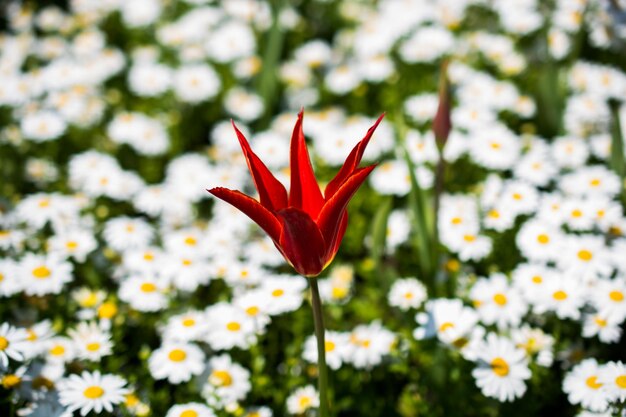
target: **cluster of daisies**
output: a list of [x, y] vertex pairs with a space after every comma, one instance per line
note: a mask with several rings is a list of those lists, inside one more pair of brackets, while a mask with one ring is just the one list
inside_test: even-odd
[[[626, 73], [612, 66], [579, 59], [583, 34], [589, 47], [609, 54], [626, 40], [626, 31], [613, 2], [557, 0], [549, 7], [537, 0], [410, 0], [378, 2], [309, 2], [310, 10], [285, 4], [277, 11], [264, 1], [70, 0], [67, 9], [12, 2], [6, 7], [8, 30], [0, 36], [0, 172], [8, 177], [0, 201], [0, 399], [24, 416], [53, 417], [121, 412], [138, 416], [183, 417], [313, 415], [320, 402], [314, 383], [318, 355], [310, 321], [306, 279], [292, 274], [269, 238], [263, 238], [242, 213], [209, 197], [206, 188], [253, 189], [247, 167], [229, 121], [234, 117], [259, 157], [285, 185], [289, 186], [289, 140], [296, 110], [306, 106], [304, 129], [320, 178], [340, 166], [373, 121], [365, 113], [389, 112], [364, 153], [364, 160], [380, 162], [362, 193], [381, 194], [395, 203], [386, 217], [384, 258], [392, 265], [407, 265], [413, 220], [408, 204], [412, 173], [425, 193], [433, 191], [439, 151], [430, 126], [439, 105], [434, 75], [445, 57], [453, 91], [452, 130], [443, 151], [450, 178], [459, 179], [455, 171], [472, 172], [472, 184], [445, 183], [436, 219], [439, 241], [446, 254], [439, 281], [455, 282], [450, 293], [429, 293], [413, 259], [411, 269], [396, 272], [388, 287], [361, 275], [368, 263], [338, 258], [319, 283], [322, 299], [330, 311], [324, 348], [331, 371], [362, 375], [406, 362], [432, 338], [470, 364], [477, 391], [502, 403], [523, 398], [536, 369], [563, 371], [562, 391], [584, 417], [623, 413], [626, 396], [626, 365], [617, 358], [604, 358], [592, 347], [575, 357], [567, 353], [573, 343], [593, 347], [619, 344], [626, 319], [626, 217], [623, 209], [624, 181], [615, 167], [615, 119], [621, 119], [622, 137], [626, 137], [626, 106], [613, 105], [626, 97]], [[535, 124], [545, 110], [525, 73], [547, 61], [560, 69], [551, 93], [562, 97], [559, 133], [544, 137]], [[281, 31], [299, 42], [283, 40], [282, 60], [275, 65], [276, 101], [284, 113], [273, 115], [258, 81], [264, 79], [265, 43]], [[345, 24], [335, 28], [330, 42], [306, 16], [329, 10]], [[352, 306], [366, 299], [373, 305], [358, 308], [385, 312], [378, 319], [354, 317]], [[573, 341], [553, 330], [562, 326], [576, 330]], [[283, 331], [288, 321], [291, 341], [269, 337]], [[479, 14], [489, 15], [489, 25], [474, 23]], [[359, 298], [374, 284], [375, 298]], [[354, 205], [352, 218], [367, 223]], [[417, 387], [426, 399], [430, 387]], [[358, 247], [372, 245], [369, 235]], [[267, 383], [267, 373], [281, 378]]]

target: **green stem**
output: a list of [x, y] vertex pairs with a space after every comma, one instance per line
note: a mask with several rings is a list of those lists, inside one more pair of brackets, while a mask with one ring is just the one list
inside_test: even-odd
[[318, 387], [320, 399], [320, 405], [319, 407], [320, 417], [330, 417], [327, 389], [328, 387], [328, 375], [325, 357], [325, 332], [323, 318], [322, 305], [316, 278], [309, 278], [311, 289], [312, 299], [311, 299], [314, 321], [315, 333], [317, 341], [318, 357]]

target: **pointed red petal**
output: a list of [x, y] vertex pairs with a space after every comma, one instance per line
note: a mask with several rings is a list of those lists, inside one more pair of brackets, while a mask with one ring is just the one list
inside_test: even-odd
[[234, 206], [245, 214], [262, 228], [275, 242], [279, 241], [282, 231], [282, 227], [280, 221], [272, 213], [256, 200], [238, 191], [228, 189], [220, 187], [216, 187], [207, 191], [226, 202]]
[[345, 161], [339, 172], [337, 174], [329, 183], [326, 187], [325, 194], [326, 199], [330, 198], [354, 172], [360, 163], [364, 152], [374, 132], [386, 114], [383, 113], [369, 129], [364, 137], [353, 149]]
[[324, 205], [316, 222], [326, 242], [334, 242], [339, 232], [340, 221], [350, 200], [365, 180], [369, 174], [377, 165], [373, 165], [368, 167], [357, 170], [354, 174], [350, 176]]
[[347, 228], [348, 218], [348, 214], [346, 209], [342, 215], [340, 220], [338, 229], [336, 234], [334, 235], [333, 240], [328, 246], [327, 244], [327, 250], [325, 256], [325, 266], [327, 266], [331, 263], [338, 251], [340, 245], [342, 241], [344, 235]]
[[298, 208], [306, 212], [314, 219], [316, 219], [324, 203], [324, 199], [317, 183], [313, 170], [308, 152], [302, 127], [303, 117], [303, 110], [298, 113], [298, 118], [292, 134], [290, 149], [290, 164], [291, 182], [289, 196], [289, 206]]
[[287, 193], [285, 188], [273, 175], [261, 160], [252, 150], [246, 138], [231, 120], [233, 128], [234, 128], [245, 157], [256, 188], [259, 193], [260, 203], [271, 211], [275, 211], [287, 207]]
[[280, 240], [281, 250], [289, 262], [296, 270], [300, 274], [306, 276], [317, 276], [325, 268], [325, 259], [326, 245], [323, 237], [316, 224], [306, 212], [295, 208], [287, 208], [277, 212], [277, 216], [281, 222], [283, 230]]

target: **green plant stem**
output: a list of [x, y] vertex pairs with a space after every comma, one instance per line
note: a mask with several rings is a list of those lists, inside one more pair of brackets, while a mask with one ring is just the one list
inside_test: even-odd
[[318, 287], [317, 278], [310, 278], [309, 281], [310, 282], [312, 298], [311, 299], [314, 321], [315, 333], [317, 341], [318, 357], [318, 388], [320, 399], [319, 413], [320, 417], [330, 417], [328, 399], [328, 375], [325, 357], [325, 333], [321, 300]]

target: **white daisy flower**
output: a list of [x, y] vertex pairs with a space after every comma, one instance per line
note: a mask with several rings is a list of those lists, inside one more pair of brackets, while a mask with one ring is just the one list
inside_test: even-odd
[[205, 356], [201, 349], [194, 344], [171, 342], [167, 341], [161, 347], [153, 351], [148, 361], [148, 365], [151, 375], [156, 379], [166, 379], [173, 384], [179, 384], [190, 380], [195, 375], [200, 375], [203, 371], [205, 367]]
[[[336, 370], [340, 368], [345, 358], [349, 352], [349, 334], [331, 331], [325, 331], [325, 356], [327, 365], [332, 369]], [[307, 362], [316, 364], [318, 360], [317, 343], [315, 335], [311, 335], [306, 339], [302, 356]]]
[[486, 396], [495, 398], [502, 402], [511, 401], [522, 396], [526, 390], [525, 381], [532, 376], [527, 364], [524, 351], [515, 347], [511, 340], [489, 333], [478, 354], [478, 367], [473, 370], [472, 374], [476, 380], [476, 384]]
[[311, 384], [297, 389], [287, 398], [287, 411], [293, 415], [302, 415], [310, 409], [319, 407], [319, 396], [315, 388]]
[[71, 329], [67, 332], [74, 344], [77, 357], [87, 360], [98, 361], [103, 357], [111, 354], [113, 346], [110, 333], [103, 329], [94, 322], [80, 322], [75, 329]]
[[251, 388], [250, 376], [250, 372], [236, 363], [234, 363], [229, 355], [226, 354], [212, 357], [208, 364], [206, 372], [200, 379], [204, 382], [202, 386], [202, 395], [208, 401], [209, 405], [219, 408], [223, 408], [243, 400]]
[[0, 325], [0, 367], [4, 368], [8, 368], [9, 358], [18, 361], [23, 361], [24, 357], [23, 353], [28, 335], [25, 330], [16, 328], [5, 322]]
[[620, 361], [616, 362], [609, 362], [602, 368], [598, 377], [598, 381], [602, 384], [610, 402], [623, 402], [626, 398], [626, 364]]
[[424, 285], [415, 278], [406, 278], [402, 279], [399, 279], [394, 282], [388, 294], [388, 301], [391, 306], [396, 307], [404, 311], [407, 311], [412, 308], [416, 309], [420, 307], [427, 297], [426, 289]]
[[235, 306], [222, 302], [209, 307], [206, 311], [206, 319], [209, 324], [209, 328], [206, 337], [206, 341], [214, 350], [230, 349], [234, 347], [245, 349], [256, 342], [255, 325], [253, 318]]
[[506, 275], [496, 273], [485, 279], [479, 279], [470, 291], [470, 296], [479, 315], [483, 323], [488, 325], [495, 324], [500, 328], [516, 327], [520, 324], [522, 317], [527, 311], [527, 305], [516, 288], [509, 285]]
[[185, 404], [175, 405], [170, 408], [165, 416], [166, 417], [215, 417], [215, 413], [209, 408], [205, 405], [200, 403], [187, 403]]
[[129, 303], [132, 308], [138, 311], [147, 312], [152, 312], [161, 310], [167, 307], [168, 303], [168, 299], [166, 295], [167, 286], [164, 280], [150, 275], [141, 276], [141, 274], [125, 279], [120, 286], [118, 293], [121, 300]]
[[25, 293], [29, 295], [34, 295], [41, 296], [47, 294], [57, 294], [61, 292], [65, 284], [73, 280], [72, 269], [72, 265], [53, 256], [42, 256], [29, 253], [19, 262], [20, 276]]
[[59, 394], [59, 400], [61, 404], [67, 407], [68, 411], [80, 410], [81, 416], [85, 416], [92, 410], [96, 413], [100, 413], [104, 410], [110, 413], [113, 413], [113, 406], [124, 401], [125, 396], [129, 391], [125, 386], [127, 383], [124, 379], [118, 376], [110, 374], [106, 374], [102, 375], [99, 371], [91, 372], [84, 371], [81, 375], [71, 375], [58, 383], [57, 387]]
[[601, 412], [607, 410], [609, 396], [599, 379], [602, 368], [594, 358], [584, 360], [567, 373], [563, 381], [563, 391], [568, 395], [568, 399], [570, 403], [575, 405], [579, 404], [588, 409], [595, 412]]

